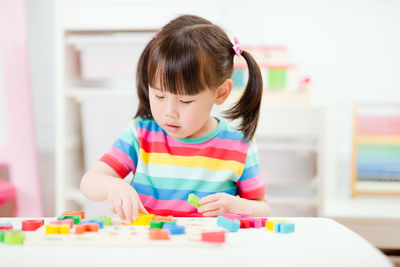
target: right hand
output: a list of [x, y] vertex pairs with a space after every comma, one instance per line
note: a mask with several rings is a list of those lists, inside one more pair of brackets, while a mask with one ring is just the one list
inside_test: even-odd
[[122, 180], [116, 180], [109, 189], [108, 194], [108, 198], [107, 198], [110, 210], [114, 213], [118, 215], [122, 220], [126, 221], [130, 224], [133, 219], [136, 219], [139, 213], [148, 213], [141, 202], [139, 197], [135, 189], [129, 184]]

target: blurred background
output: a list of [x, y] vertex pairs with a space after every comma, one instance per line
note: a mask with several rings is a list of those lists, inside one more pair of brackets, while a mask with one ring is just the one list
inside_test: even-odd
[[[264, 81], [264, 92], [261, 115], [256, 136], [260, 154], [261, 169], [268, 188], [272, 216], [321, 216], [333, 218], [359, 233], [388, 254], [394, 254], [400, 247], [400, 49], [400, 2], [393, 0], [318, 1], [314, 0], [212, 1], [66, 0], [25, 0], [20, 12], [24, 19], [26, 43], [18, 49], [10, 44], [0, 55], [0, 97], [0, 177], [14, 186], [17, 201], [1, 200], [0, 216], [54, 216], [68, 210], [81, 209], [94, 216], [108, 214], [107, 204], [88, 201], [79, 191], [79, 179], [111, 145], [136, 111], [135, 66], [142, 49], [160, 27], [182, 13], [199, 15], [222, 27], [233, 41], [234, 36], [238, 37], [244, 49], [252, 53], [260, 65]], [[1, 146], [7, 146], [11, 125], [8, 120], [24, 122], [17, 114], [23, 105], [28, 116], [21, 115], [28, 124], [33, 122], [33, 129], [19, 130], [34, 138], [29, 144], [32, 155], [29, 160], [37, 166], [37, 179], [31, 179], [28, 189], [18, 189], [20, 182], [13, 182], [14, 174], [6, 157], [1, 156]], [[6, 103], [10, 103], [7, 82], [10, 54], [26, 50], [26, 90], [13, 96], [17, 99], [26, 99], [8, 109]], [[236, 59], [233, 77], [235, 89], [228, 103], [214, 111], [217, 116], [240, 95], [247, 79], [246, 66], [240, 59]], [[24, 208], [25, 202], [36, 203], [38, 207], [25, 214]], [[29, 201], [29, 190], [36, 192]], [[19, 160], [18, 168], [26, 168]]]

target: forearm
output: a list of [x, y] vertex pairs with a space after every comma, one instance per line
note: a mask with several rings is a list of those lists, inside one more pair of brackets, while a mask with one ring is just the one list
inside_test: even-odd
[[263, 198], [255, 200], [250, 200], [242, 198], [238, 198], [238, 203], [239, 203], [235, 208], [235, 212], [240, 213], [250, 214], [251, 216], [258, 217], [268, 217], [270, 212], [270, 207], [268, 202], [266, 198], [264, 196]]
[[102, 201], [107, 200], [109, 189], [117, 183], [124, 182], [121, 178], [116, 177], [99, 172], [98, 171], [90, 170], [85, 174], [81, 180], [80, 187], [81, 192], [87, 197], [92, 200], [97, 201]]

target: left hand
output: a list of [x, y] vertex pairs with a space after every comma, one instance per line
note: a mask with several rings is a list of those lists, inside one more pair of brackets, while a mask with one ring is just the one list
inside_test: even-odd
[[205, 216], [213, 217], [221, 214], [226, 213], [232, 212], [240, 198], [237, 197], [226, 193], [216, 193], [204, 197], [199, 200], [199, 204], [202, 205], [198, 208], [198, 212], [203, 214]]

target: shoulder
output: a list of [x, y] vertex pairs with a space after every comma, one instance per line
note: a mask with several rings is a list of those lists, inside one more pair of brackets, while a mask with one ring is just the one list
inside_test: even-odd
[[229, 141], [229, 140], [249, 145], [253, 143], [254, 143], [254, 138], [250, 139], [246, 139], [242, 131], [241, 131], [231, 124], [222, 119], [219, 119], [221, 124], [222, 124], [222, 129], [218, 137], [224, 140], [225, 141]]

